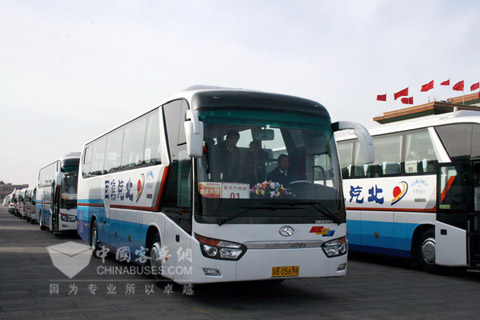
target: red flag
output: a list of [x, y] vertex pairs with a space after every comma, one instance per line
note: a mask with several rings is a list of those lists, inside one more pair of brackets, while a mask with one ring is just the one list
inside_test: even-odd
[[401, 101], [403, 104], [409, 104], [413, 105], [413, 97], [406, 97], [408, 98], [402, 98]]
[[447, 80], [440, 83], [442, 84], [439, 85], [448, 86], [450, 85], [450, 79]]
[[463, 80], [455, 84], [452, 88], [453, 90], [458, 91], [464, 91], [464, 82]]
[[399, 98], [400, 97], [404, 96], [408, 96], [408, 87], [394, 94], [394, 98], [395, 100]]
[[377, 95], [377, 99], [375, 100], [380, 101], [386, 101], [387, 99], [387, 95], [385, 94], [381, 95]]
[[471, 91], [472, 91], [476, 90], [480, 88], [480, 82], [478, 82], [474, 84], [471, 86]]
[[421, 92], [426, 92], [434, 88], [434, 80], [433, 80], [428, 83], [424, 85], [422, 85], [421, 90]]

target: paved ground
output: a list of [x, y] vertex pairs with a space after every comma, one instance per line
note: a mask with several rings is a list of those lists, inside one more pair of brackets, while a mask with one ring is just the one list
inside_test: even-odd
[[[171, 293], [169, 289], [170, 282], [161, 282], [157, 286], [146, 276], [107, 276], [98, 274], [98, 266], [130, 267], [108, 258], [103, 265], [99, 259], [92, 259], [87, 267], [71, 280], [54, 267], [45, 247], [69, 241], [82, 243], [74, 234], [58, 237], [46, 231], [40, 231], [38, 225], [32, 225], [11, 215], [2, 207], [0, 211], [0, 319], [18, 318], [25, 319], [48, 318], [103, 319], [153, 318], [166, 319], [282, 319], [293, 318], [318, 319], [480, 319], [480, 274], [466, 272], [462, 270], [451, 270], [448, 274], [433, 275], [410, 268], [405, 260], [380, 259], [376, 257], [350, 257], [348, 277], [341, 278], [292, 280], [275, 285], [263, 283], [243, 283], [197, 286], [193, 287], [193, 295], [184, 295], [182, 286], [174, 285]], [[53, 292], [56, 288], [60, 289], [58, 295]]]

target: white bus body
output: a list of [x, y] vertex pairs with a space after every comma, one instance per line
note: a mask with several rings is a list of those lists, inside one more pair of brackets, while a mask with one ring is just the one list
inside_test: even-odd
[[24, 200], [25, 212], [26, 220], [32, 223], [36, 222], [36, 187], [28, 187], [25, 193]]
[[347, 213], [349, 245], [351, 250], [411, 258], [426, 270], [434, 270], [436, 265], [480, 268], [480, 217], [480, 113], [470, 111], [458, 111], [450, 113], [408, 120], [379, 126], [369, 130], [374, 139], [376, 155], [376, 163], [366, 165], [357, 151], [355, 136], [344, 136], [337, 138], [337, 142], [343, 178], [343, 184]]
[[23, 188], [19, 190], [18, 197], [18, 207], [19, 217], [23, 219], [26, 219], [26, 213], [25, 200], [25, 196], [27, 188]]
[[17, 190], [15, 189], [10, 195], [10, 200], [8, 206], [8, 212], [16, 216], [17, 214], [18, 216], [18, 212], [17, 207], [18, 209], [17, 202]]
[[36, 218], [42, 230], [47, 229], [52, 232], [61, 232], [77, 229], [77, 214], [76, 210], [77, 206], [77, 190], [78, 172], [80, 152], [72, 152], [46, 166], [39, 171], [38, 184], [36, 190]]
[[[149, 261], [150, 267], [162, 270], [164, 276], [178, 283], [199, 283], [290, 278], [342, 276], [346, 274], [347, 253], [344, 208], [338, 160], [329, 115], [323, 106], [313, 101], [282, 95], [219, 88], [184, 91], [151, 110], [87, 143], [82, 151], [78, 195], [78, 234], [98, 251], [106, 248], [112, 252], [128, 251], [134, 261], [141, 263]], [[264, 182], [267, 175], [276, 165], [272, 150], [282, 148], [289, 154], [292, 180], [289, 185], [281, 186], [273, 181]], [[251, 172], [243, 166], [254, 160], [247, 147], [253, 139], [260, 141], [264, 157]], [[221, 152], [224, 140], [230, 130], [236, 130], [240, 135], [236, 148], [231, 149], [235, 156]], [[337, 123], [336, 128], [350, 127], [348, 123]], [[319, 169], [316, 162], [325, 163], [327, 167]], [[229, 156], [231, 163], [224, 163]]]

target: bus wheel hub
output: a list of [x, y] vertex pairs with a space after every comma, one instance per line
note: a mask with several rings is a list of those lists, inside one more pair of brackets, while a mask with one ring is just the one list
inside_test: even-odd
[[427, 238], [422, 244], [421, 251], [422, 249], [422, 256], [424, 261], [429, 264], [434, 264], [435, 262], [435, 239], [431, 238]]

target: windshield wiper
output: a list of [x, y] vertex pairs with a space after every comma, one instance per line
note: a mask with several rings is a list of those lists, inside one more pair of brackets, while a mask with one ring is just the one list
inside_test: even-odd
[[326, 216], [330, 218], [336, 223], [339, 225], [342, 223], [341, 219], [331, 211], [322, 204], [318, 202], [304, 201], [290, 201], [292, 202], [282, 203], [272, 203], [270, 204], [281, 205], [287, 205], [291, 206], [300, 205], [310, 205], [316, 210]]
[[303, 208], [279, 208], [267, 206], [244, 206], [240, 208], [244, 208], [245, 210], [238, 213], [234, 215], [232, 215], [222, 219], [219, 219], [218, 224], [220, 226], [236, 218], [241, 216], [250, 211], [255, 209], [258, 210], [267, 210], [271, 211], [282, 210], [296, 210], [300, 209], [301, 210]]

